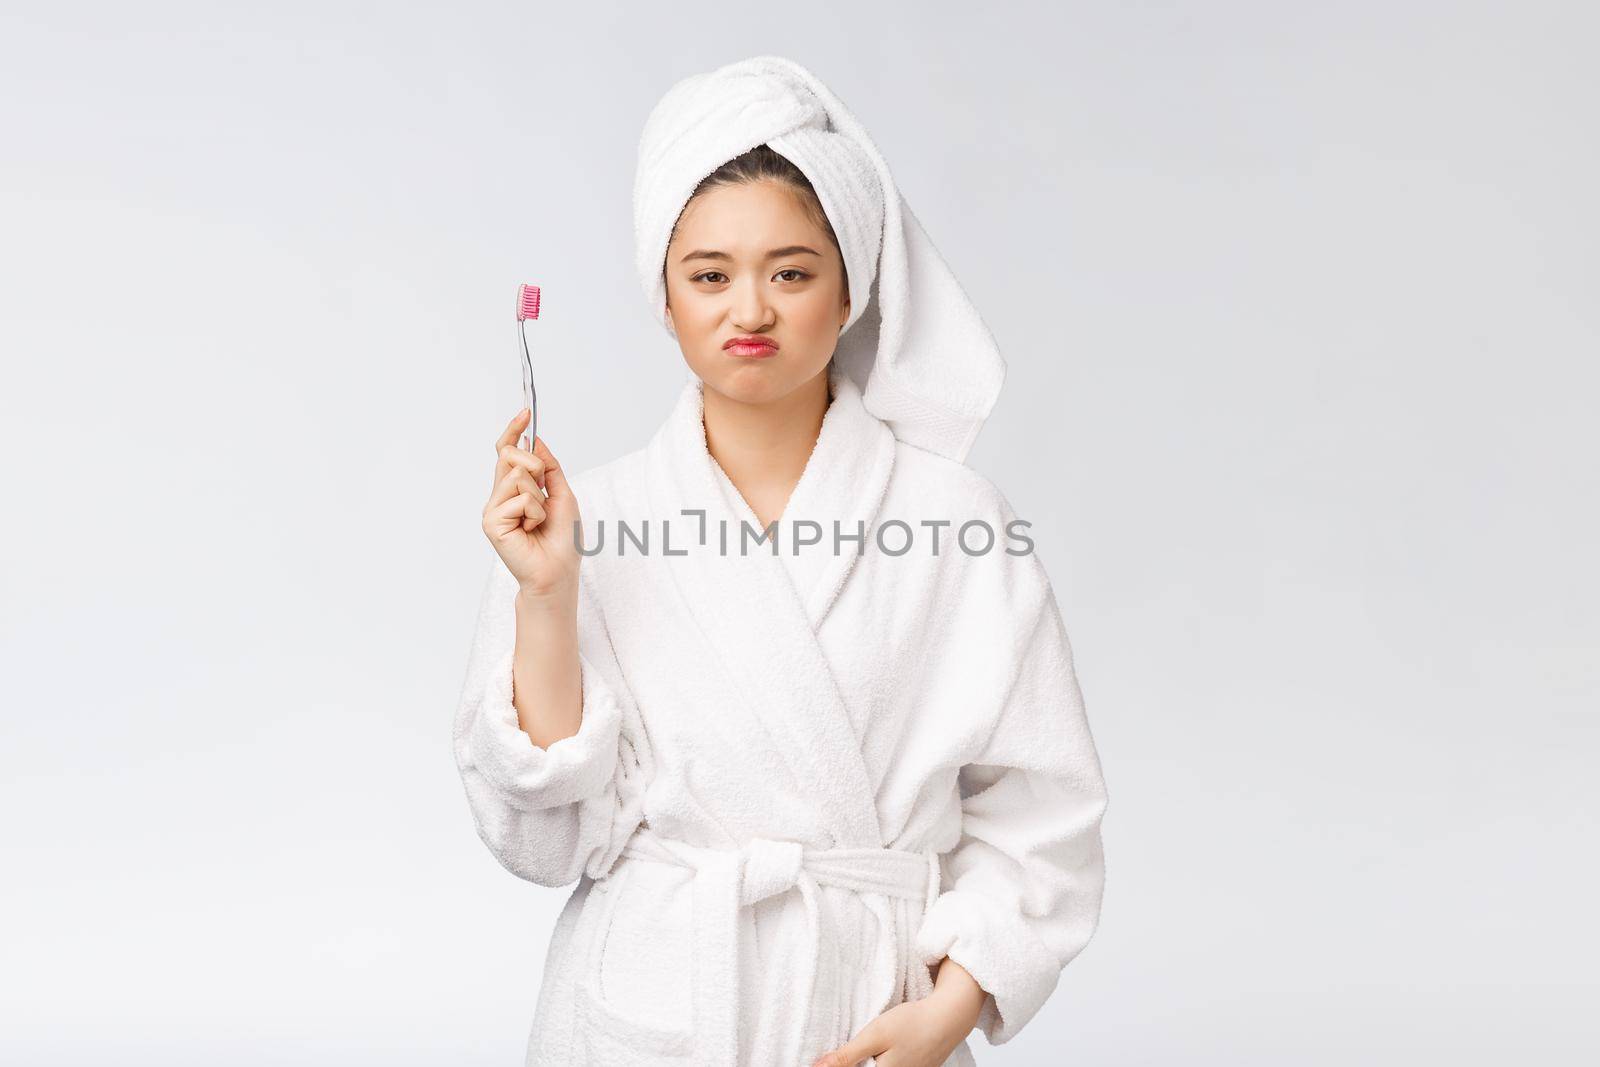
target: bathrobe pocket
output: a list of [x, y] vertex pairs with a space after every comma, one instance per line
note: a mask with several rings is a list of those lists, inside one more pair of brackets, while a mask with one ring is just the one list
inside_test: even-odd
[[577, 1034], [586, 1067], [646, 1067], [689, 1063], [693, 1054], [691, 936], [691, 892], [679, 869], [643, 861], [620, 862], [608, 877], [596, 883], [599, 899], [585, 958], [579, 971], [576, 994]]

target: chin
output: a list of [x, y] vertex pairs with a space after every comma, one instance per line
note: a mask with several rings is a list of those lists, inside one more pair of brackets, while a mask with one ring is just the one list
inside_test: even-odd
[[750, 404], [763, 404], [782, 398], [809, 380], [810, 375], [785, 364], [782, 355], [756, 360], [720, 355], [709, 367], [703, 365], [693, 368], [707, 387], [734, 401]]
[[750, 368], [737, 368], [701, 378], [708, 387], [731, 400], [749, 404], [758, 404], [770, 402], [785, 395], [792, 386], [778, 376], [765, 373], [764, 369]]

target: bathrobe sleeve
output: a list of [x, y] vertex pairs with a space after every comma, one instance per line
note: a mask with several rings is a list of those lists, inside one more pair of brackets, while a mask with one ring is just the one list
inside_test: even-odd
[[513, 874], [540, 885], [555, 887], [574, 883], [585, 873], [597, 878], [610, 868], [640, 818], [646, 761], [637, 719], [585, 567], [580, 569], [578, 629], [583, 715], [578, 733], [540, 749], [521, 728], [512, 698], [516, 580], [496, 555], [483, 592], [466, 677], [454, 723], [454, 754], [478, 835], [501, 864]]
[[[948, 956], [969, 971], [987, 993], [977, 1024], [992, 1045], [1009, 1041], [1038, 1012], [1057, 984], [1061, 970], [1086, 946], [1098, 924], [1105, 875], [1100, 827], [1108, 798], [1074, 669], [1070, 645], [1053, 590], [1036, 553], [1008, 558], [987, 580], [1001, 583], [973, 600], [1005, 604], [988, 647], [993, 659], [984, 668], [1003, 680], [992, 709], [993, 721], [981, 752], [958, 772], [962, 833], [956, 846], [943, 857], [943, 888], [917, 932], [916, 950], [929, 966]], [[1002, 525], [1016, 516], [995, 489]]]

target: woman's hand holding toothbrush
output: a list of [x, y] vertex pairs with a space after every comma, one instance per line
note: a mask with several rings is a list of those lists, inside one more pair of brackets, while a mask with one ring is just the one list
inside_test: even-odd
[[496, 444], [497, 459], [492, 494], [483, 512], [483, 530], [520, 586], [524, 599], [575, 604], [581, 556], [577, 548], [575, 526], [580, 517], [578, 502], [559, 465], [542, 438], [536, 438], [531, 452], [518, 441], [531, 416], [525, 407], [510, 422]]

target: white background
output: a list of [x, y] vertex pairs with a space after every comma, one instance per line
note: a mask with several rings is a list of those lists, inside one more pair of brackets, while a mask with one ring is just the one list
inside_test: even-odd
[[490, 549], [479, 528], [498, 432], [519, 406], [513, 293], [521, 280], [545, 286], [536, 357], [547, 439], [579, 471], [642, 445], [668, 411], [686, 371], [673, 340], [651, 320], [633, 273], [630, 199], [637, 135], [652, 104], [678, 77], [771, 51], [807, 64], [859, 114], [1009, 357], [1007, 389], [971, 457], [1027, 519], [1060, 595], [1109, 786], [1107, 895], [1100, 930], [1037, 1018], [1008, 1046], [973, 1045], [982, 1064], [1578, 1064], [1595, 1060], [1598, 612], [1597, 276], [1595, 8], [1582, 4], [631, 5], [321, 4], [9, 5], [0, 20], [0, 315], [3, 494], [0, 1060], [18, 1064], [520, 1064], [548, 933], [565, 894], [517, 881], [476, 840], [450, 755], [449, 731]]

